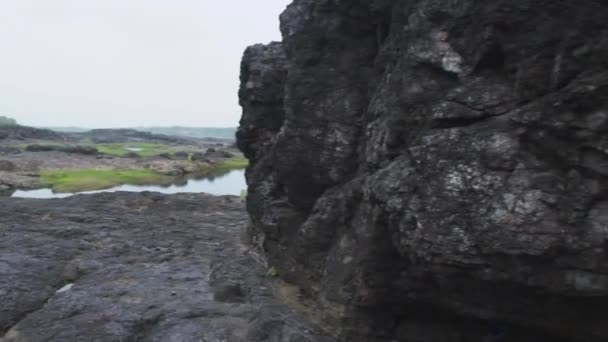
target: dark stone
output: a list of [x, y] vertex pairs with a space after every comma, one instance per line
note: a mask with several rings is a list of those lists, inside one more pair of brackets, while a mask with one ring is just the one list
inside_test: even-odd
[[221, 302], [225, 302], [232, 303], [242, 302], [245, 300], [246, 294], [243, 290], [240, 284], [228, 284], [222, 285], [217, 287], [217, 288], [214, 292], [214, 300]]
[[0, 146], [0, 155], [14, 155], [22, 153], [22, 151], [18, 148], [14, 147]]
[[13, 172], [17, 170], [17, 164], [16, 166], [13, 162], [6, 160], [0, 160], [0, 171]]
[[124, 155], [125, 158], [133, 158], [138, 159], [136, 158], [141, 158], [141, 157], [138, 153], [133, 151], [130, 151], [125, 154]]
[[249, 233], [284, 279], [296, 283], [324, 311], [324, 321], [340, 330], [345, 341], [608, 341], [608, 260], [604, 249], [608, 236], [608, 68], [608, 5], [592, 0], [578, 2], [515, 0], [472, 1], [424, 0], [327, 1], [297, 0], [280, 16], [284, 42], [248, 47], [241, 65], [240, 103], [244, 107], [236, 142], [249, 160], [247, 207], [253, 221]]
[[234, 157], [234, 154], [227, 151], [213, 149], [211, 148], [206, 150], [204, 154], [197, 154], [196, 158], [198, 158], [195, 160], [206, 160], [221, 159], [230, 158]]
[[184, 151], [178, 151], [174, 153], [173, 152], [173, 156], [179, 159], [187, 159], [189, 155], [189, 153]]
[[87, 146], [81, 146], [77, 145], [73, 146], [65, 145], [47, 145], [33, 144], [26, 147], [26, 151], [33, 152], [49, 152], [53, 151], [69, 153], [73, 154], [94, 155], [98, 153], [97, 149], [95, 147]]
[[[45, 200], [10, 198], [0, 198], [0, 342], [147, 341], [314, 342], [332, 342], [313, 326], [308, 318], [293, 311], [273, 298], [265, 271], [257, 262], [243, 253], [244, 249], [239, 240], [239, 233], [248, 220], [241, 200], [235, 196], [214, 196], [203, 194], [180, 194], [167, 196], [156, 193], [130, 193], [125, 192], [75, 196], [65, 199]], [[260, 322], [280, 320], [267, 329], [264, 336], [258, 335]], [[258, 336], [254, 341], [247, 335]]]
[[193, 154], [192, 152], [191, 159], [194, 161], [202, 161], [206, 160], [205, 154], [200, 152], [194, 152]]

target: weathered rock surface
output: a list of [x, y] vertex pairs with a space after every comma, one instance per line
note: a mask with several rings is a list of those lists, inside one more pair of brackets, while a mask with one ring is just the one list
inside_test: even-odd
[[155, 172], [163, 175], [172, 176], [181, 176], [187, 174], [194, 173], [198, 170], [205, 166], [202, 164], [196, 164], [192, 162], [185, 161], [163, 160], [155, 160], [145, 165], [147, 168]]
[[244, 112], [238, 134], [238, 145], [249, 159], [247, 208], [253, 220], [251, 234], [283, 277], [303, 288], [324, 309], [327, 319], [350, 341], [608, 341], [608, 193], [608, 5], [596, 0], [574, 2], [518, 0], [471, 1], [427, 0], [325, 1], [295, 0], [280, 17], [284, 43], [251, 46], [245, 53], [242, 65], [240, 97]]
[[17, 170], [17, 166], [15, 164], [8, 160], [4, 160], [0, 159], [0, 171], [13, 172]]
[[13, 190], [18, 189], [29, 189], [36, 188], [41, 186], [39, 178], [37, 176], [24, 173], [9, 172], [5, 171], [0, 171], [0, 196], [7, 194]]
[[153, 341], [198, 342], [203, 341], [252, 342], [328, 342], [332, 340], [319, 334], [306, 319], [275, 298], [273, 290], [281, 288], [279, 283], [270, 281], [262, 267], [254, 261], [239, 240], [240, 233], [248, 219], [240, 199], [236, 197], [216, 197], [203, 194], [184, 194], [168, 196], [152, 193], [115, 193], [92, 195], [82, 195], [60, 200], [0, 199], [0, 342]]

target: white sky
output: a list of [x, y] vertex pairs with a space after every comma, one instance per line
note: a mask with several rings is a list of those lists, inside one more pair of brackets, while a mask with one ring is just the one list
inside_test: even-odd
[[15, 118], [22, 124], [44, 126], [112, 127], [178, 125], [189, 126], [237, 126], [241, 113], [237, 96], [240, 59], [246, 46], [280, 39], [278, 16], [291, 0], [0, 0], [0, 114]]

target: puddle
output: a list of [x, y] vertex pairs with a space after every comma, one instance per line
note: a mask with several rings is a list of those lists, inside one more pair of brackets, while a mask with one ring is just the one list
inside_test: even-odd
[[120, 191], [137, 192], [149, 191], [167, 194], [186, 193], [207, 193], [215, 195], [231, 195], [240, 196], [241, 192], [247, 188], [245, 177], [245, 170], [233, 170], [225, 174], [216, 176], [209, 176], [197, 179], [188, 179], [179, 184], [163, 185], [122, 185], [107, 189], [95, 191], [88, 191], [76, 193], [54, 193], [50, 188], [31, 190], [17, 190], [10, 197], [47, 199], [52, 198], [63, 198], [79, 194], [89, 194], [105, 192], [116, 192]]

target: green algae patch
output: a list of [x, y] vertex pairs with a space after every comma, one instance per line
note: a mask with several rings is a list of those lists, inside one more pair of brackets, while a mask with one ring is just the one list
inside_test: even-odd
[[130, 154], [134, 154], [138, 155], [142, 157], [148, 157], [157, 155], [164, 153], [173, 151], [173, 147], [167, 145], [152, 143], [108, 143], [106, 144], [96, 144], [95, 146], [99, 153], [116, 156], [125, 156]]
[[204, 172], [209, 174], [220, 173], [233, 170], [245, 169], [248, 165], [248, 160], [243, 157], [233, 157], [226, 159], [222, 160], [210, 165], [204, 169]]
[[62, 193], [101, 190], [124, 184], [142, 185], [163, 183], [167, 177], [149, 170], [115, 170], [93, 169], [82, 169], [78, 170], [43, 171], [40, 175], [41, 183], [48, 187], [52, 188], [53, 191]]

